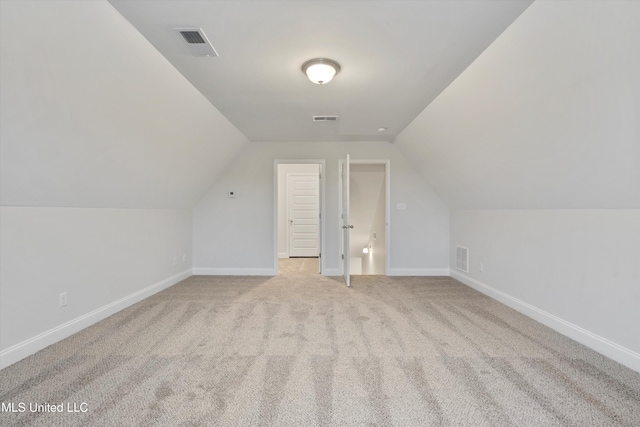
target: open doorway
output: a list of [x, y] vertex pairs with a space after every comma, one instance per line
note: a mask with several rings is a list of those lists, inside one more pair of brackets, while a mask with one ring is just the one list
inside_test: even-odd
[[386, 213], [386, 172], [385, 164], [363, 164], [351, 163], [350, 170], [349, 194], [350, 198], [350, 222], [354, 227], [350, 233], [350, 256], [351, 266], [350, 271], [352, 275], [386, 275], [386, 226], [387, 222]]
[[342, 254], [341, 267], [347, 286], [350, 286], [350, 279], [351, 275], [365, 274], [370, 275], [387, 275], [389, 271], [390, 259], [390, 227], [389, 223], [390, 213], [390, 160], [351, 160], [348, 155], [346, 160], [339, 160], [339, 188], [340, 192], [339, 203], [339, 210], [342, 220], [342, 237], [341, 246]]
[[324, 161], [312, 160], [298, 161], [288, 160], [276, 160], [275, 164], [276, 182], [276, 234], [276, 256], [275, 263], [279, 274], [322, 274], [322, 210], [323, 206], [322, 199], [323, 188], [322, 173]]

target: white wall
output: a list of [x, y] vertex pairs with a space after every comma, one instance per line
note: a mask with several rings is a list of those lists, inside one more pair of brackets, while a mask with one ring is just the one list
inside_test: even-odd
[[[4, 1], [0, 2], [0, 111], [0, 214], [1, 240], [0, 289], [0, 366], [5, 366], [191, 274], [191, 208], [247, 140], [136, 30], [106, 1]], [[58, 308], [58, 294], [68, 292], [68, 307]]]
[[[191, 272], [191, 212], [186, 210], [158, 210], [2, 207], [0, 229], [0, 366], [4, 367], [112, 314], [117, 311], [189, 276]], [[66, 307], [59, 308], [59, 295], [67, 291], [68, 303]]]
[[[468, 278], [451, 271], [460, 279], [633, 368], [640, 371], [640, 343], [636, 325], [640, 323], [638, 210], [640, 206], [640, 81], [640, 1], [538, 1], [533, 3], [476, 61], [412, 122], [396, 140], [399, 149], [413, 162], [452, 209], [450, 255], [453, 260], [456, 245], [470, 246], [472, 271]], [[478, 272], [478, 262], [485, 263], [485, 273]]]
[[[349, 153], [353, 159], [389, 159], [391, 163], [391, 202], [394, 207], [398, 202], [407, 203], [407, 210], [401, 211], [392, 210], [390, 221], [391, 231], [391, 275], [408, 274], [448, 274], [449, 213], [447, 208], [396, 148], [392, 144], [376, 142], [352, 143], [250, 143], [193, 210], [193, 240], [194, 274], [274, 274], [274, 177], [273, 159], [326, 159], [326, 210], [325, 275], [339, 275], [340, 231], [338, 207], [338, 162]], [[229, 190], [238, 191], [235, 199], [226, 198]]]
[[162, 209], [190, 209], [227, 164], [246, 142], [246, 138], [214, 107], [121, 15], [106, 1], [3, 1], [0, 30], [0, 83], [2, 88], [0, 126], [0, 203], [4, 206], [106, 207]]
[[640, 2], [636, 1], [536, 1], [397, 137], [396, 145], [423, 175], [451, 209], [640, 209], [640, 54]]
[[282, 164], [278, 166], [278, 253], [279, 257], [284, 258], [289, 257], [288, 244], [288, 231], [289, 227], [287, 223], [287, 196], [288, 192], [287, 179], [287, 174], [294, 173], [298, 173], [319, 174], [319, 165], [315, 164]]
[[[640, 210], [558, 210], [472, 211], [457, 210], [452, 212], [451, 225], [451, 265], [455, 267], [455, 245], [469, 247], [469, 277], [477, 282], [468, 283], [583, 343], [640, 371], [640, 334], [637, 329], [640, 324]], [[480, 272], [479, 263], [483, 263], [484, 272]], [[466, 282], [464, 277], [456, 276]]]

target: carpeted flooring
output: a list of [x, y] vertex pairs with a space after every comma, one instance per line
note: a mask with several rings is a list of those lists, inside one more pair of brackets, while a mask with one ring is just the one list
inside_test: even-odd
[[278, 264], [279, 275], [287, 275], [304, 274], [306, 275], [319, 274], [319, 258], [310, 257], [308, 258], [287, 258], [279, 259]]
[[[299, 272], [305, 268], [282, 265], [279, 277], [216, 277], [194, 276], [20, 362], [0, 371], [0, 403], [24, 404], [25, 412], [0, 412], [0, 425], [75, 426], [333, 426], [582, 426], [640, 426], [640, 375], [533, 321], [450, 278], [355, 276], [349, 290], [340, 279]], [[31, 412], [35, 404], [63, 405], [63, 412]]]

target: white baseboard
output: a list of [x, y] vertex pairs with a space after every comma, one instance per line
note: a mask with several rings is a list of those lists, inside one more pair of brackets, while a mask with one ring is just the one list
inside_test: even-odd
[[448, 268], [434, 268], [420, 269], [404, 268], [406, 269], [398, 268], [391, 268], [387, 275], [390, 276], [449, 276], [450, 272]]
[[[450, 269], [446, 268], [433, 268], [429, 269], [390, 269], [387, 276], [449, 276]], [[324, 276], [337, 277], [342, 275], [341, 269], [337, 268], [324, 268], [323, 273]]]
[[527, 303], [452, 269], [450, 275], [454, 278], [474, 289], [506, 305], [570, 338], [640, 373], [640, 354], [628, 349], [580, 327]]
[[19, 361], [94, 324], [136, 303], [175, 284], [193, 275], [190, 268], [178, 274], [163, 280], [90, 312], [31, 338], [6, 349], [0, 352], [0, 370]]
[[200, 275], [223, 276], [275, 276], [277, 271], [273, 268], [193, 268], [193, 275]]
[[279, 252], [278, 254], [278, 258], [281, 259], [285, 258], [289, 258], [289, 256], [288, 252]]

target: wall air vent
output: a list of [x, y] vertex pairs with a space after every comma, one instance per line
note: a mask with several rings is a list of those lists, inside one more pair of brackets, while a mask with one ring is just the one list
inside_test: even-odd
[[464, 247], [457, 246], [456, 257], [456, 268], [468, 274], [469, 256], [469, 252], [468, 248]]
[[312, 116], [314, 122], [334, 122], [338, 120], [339, 116]]
[[178, 32], [190, 51], [195, 56], [219, 56], [208, 40], [202, 29], [198, 28], [175, 28], [174, 30]]

